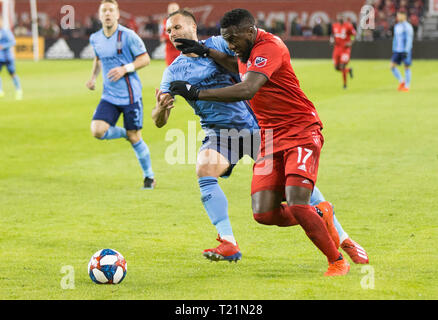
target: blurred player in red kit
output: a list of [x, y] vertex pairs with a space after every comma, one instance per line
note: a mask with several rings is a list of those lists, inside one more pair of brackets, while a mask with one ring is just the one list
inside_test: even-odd
[[345, 20], [343, 14], [337, 14], [337, 20], [332, 26], [332, 34], [329, 42], [334, 45], [333, 56], [333, 60], [336, 71], [341, 71], [343, 76], [343, 86], [345, 90], [347, 87], [347, 72], [353, 79], [353, 69], [347, 67], [350, 60], [352, 46], [356, 32], [355, 28], [350, 22]]
[[[168, 20], [164, 18], [163, 25], [161, 29], [160, 41], [165, 43], [165, 57], [166, 65], [169, 66], [174, 60], [174, 59], [180, 55], [180, 51], [176, 49], [169, 39], [169, 35], [166, 31], [167, 29], [166, 25]], [[173, 2], [169, 3], [168, 7], [168, 11], [167, 11], [169, 15], [174, 12], [179, 10], [179, 6], [177, 3]]]
[[[200, 90], [196, 86], [185, 81], [175, 81], [171, 83], [170, 91], [173, 96], [178, 94], [192, 101], [200, 100], [229, 102], [249, 100], [260, 127], [261, 143], [258, 157], [254, 165], [251, 189], [252, 207], [254, 219], [261, 224], [278, 225], [280, 219], [282, 226], [300, 225], [308, 237], [321, 251], [327, 258], [329, 266], [325, 276], [339, 276], [348, 273], [350, 266], [337, 249], [326, 226], [314, 207], [309, 204], [312, 191], [316, 182], [320, 152], [324, 140], [321, 133], [322, 125], [315, 107], [300, 88], [298, 80], [291, 65], [289, 50], [280, 38], [256, 27], [254, 17], [246, 9], [235, 9], [226, 13], [221, 21], [221, 35], [238, 59], [208, 48], [203, 56], [208, 56], [229, 70], [240, 74], [242, 81], [232, 86]], [[285, 197], [287, 204], [282, 203]]]

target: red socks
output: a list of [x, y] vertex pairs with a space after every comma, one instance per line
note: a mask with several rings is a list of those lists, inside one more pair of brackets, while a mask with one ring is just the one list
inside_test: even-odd
[[309, 205], [292, 205], [290, 209], [310, 240], [318, 247], [328, 259], [329, 263], [333, 263], [335, 261], [340, 257], [340, 253], [337, 249], [333, 241], [330, 236], [326, 226], [324, 222], [321, 218], [317, 213], [314, 207]]
[[309, 239], [318, 247], [327, 258], [330, 263], [336, 261], [340, 256], [340, 254], [331, 238], [324, 222], [318, 214], [313, 206], [309, 205], [298, 205], [288, 206], [285, 204], [281, 204], [280, 207], [272, 211], [261, 213], [253, 213], [254, 218], [258, 223], [268, 225], [276, 225], [282, 227], [293, 226], [299, 224], [304, 230]]
[[349, 68], [344, 68], [342, 71], [344, 84], [346, 87], [347, 83], [347, 74], [348, 74], [350, 70]]

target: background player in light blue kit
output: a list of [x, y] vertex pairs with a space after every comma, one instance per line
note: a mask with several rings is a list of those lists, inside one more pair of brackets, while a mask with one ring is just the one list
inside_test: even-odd
[[[105, 140], [124, 138], [130, 141], [143, 171], [143, 188], [152, 190], [155, 186], [154, 174], [152, 169], [149, 148], [142, 138], [141, 132], [143, 120], [142, 86], [136, 70], [146, 66], [150, 63], [150, 59], [142, 39], [133, 31], [117, 23], [120, 16], [117, 2], [113, 0], [103, 0], [99, 8], [99, 15], [103, 28], [90, 36], [90, 43], [93, 47], [96, 55], [93, 65], [91, 78], [86, 85], [90, 90], [94, 90], [96, 79], [102, 68], [103, 78], [103, 91], [101, 100], [95, 111], [91, 124], [91, 130], [94, 137]], [[124, 128], [115, 126], [122, 112], [124, 120]]]
[[[16, 42], [13, 33], [3, 25], [3, 21], [0, 15], [0, 72], [5, 65], [9, 73], [12, 78], [16, 91], [15, 97], [17, 100], [21, 100], [23, 96], [23, 92], [20, 83], [19, 77], [16, 75], [15, 60], [12, 49]], [[3, 97], [5, 95], [2, 87], [2, 82], [0, 77], [0, 97]]]
[[[259, 128], [255, 118], [247, 103], [243, 101], [228, 103], [205, 101], [187, 101], [200, 118], [201, 125], [206, 135], [198, 154], [196, 170], [201, 194], [201, 200], [212, 224], [216, 227], [218, 234], [218, 239], [221, 243], [218, 247], [204, 250], [203, 255], [210, 260], [238, 261], [241, 257], [240, 250], [233, 234], [228, 212], [228, 201], [218, 183], [218, 177], [229, 177], [236, 163], [246, 154], [256, 159], [260, 141]], [[169, 94], [170, 82], [183, 79], [203, 89], [229, 86], [240, 81], [238, 75], [230, 72], [216, 63], [210, 57], [215, 54], [224, 54], [229, 57], [231, 64], [235, 59], [234, 54], [222, 37], [211, 37], [202, 43], [196, 53], [187, 53], [183, 49], [183, 54], [176, 58], [172, 64], [164, 71], [160, 89], [156, 95], [157, 102], [151, 116], [159, 128], [167, 123], [174, 101], [173, 97]], [[190, 12], [185, 10], [180, 10], [169, 15], [167, 27], [171, 42], [177, 45], [182, 43], [175, 40], [180, 38], [192, 40], [192, 43], [198, 44], [196, 20]], [[333, 215], [331, 224], [335, 226], [336, 237], [344, 242], [344, 248], [356, 263], [368, 263], [368, 258], [365, 251], [348, 237]], [[322, 216], [326, 212], [325, 208], [330, 205], [323, 197], [319, 190], [315, 186], [311, 201], [311, 205], [320, 205], [319, 211]], [[269, 224], [284, 226], [294, 225], [295, 219], [291, 217], [280, 217], [274, 216]], [[357, 254], [358, 250], [363, 250], [362, 257]], [[239, 132], [241, 136], [236, 136], [233, 132]]]
[[[394, 27], [394, 34], [392, 52], [393, 50], [391, 61], [391, 70], [395, 78], [398, 80], [399, 84], [398, 91], [409, 91], [411, 80], [411, 69], [410, 69], [412, 62], [412, 52], [414, 33], [412, 25], [407, 21], [407, 16], [405, 12], [397, 12], [397, 23]], [[400, 72], [396, 67], [402, 63], [403, 63], [405, 67], [405, 78], [404, 80]]]

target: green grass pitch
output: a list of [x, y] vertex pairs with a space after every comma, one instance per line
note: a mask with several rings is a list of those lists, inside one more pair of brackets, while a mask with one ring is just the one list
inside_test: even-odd
[[[258, 225], [252, 218], [250, 198], [251, 163], [238, 164], [231, 178], [219, 182], [229, 200], [229, 215], [244, 258], [238, 263], [211, 263], [201, 256], [202, 250], [217, 245], [215, 231], [201, 205], [194, 163], [170, 164], [164, 156], [172, 142], [167, 135], [183, 131], [186, 141], [196, 122], [196, 135], [200, 130], [198, 120], [184, 100], [179, 97], [167, 126], [161, 129], [155, 128], [150, 117], [155, 90], [159, 85], [164, 65], [163, 61], [154, 61], [139, 73], [143, 81], [144, 119], [143, 136], [150, 148], [157, 181], [157, 190], [143, 191], [141, 171], [132, 149], [125, 140], [99, 141], [90, 135], [90, 120], [101, 95], [101, 79], [94, 93], [85, 88], [91, 69], [91, 61], [65, 61], [17, 62], [17, 68], [24, 90], [24, 101], [14, 101], [12, 84], [6, 72], [1, 73], [6, 95], [0, 102], [0, 299], [276, 299], [437, 299], [438, 293], [436, 240], [438, 235], [437, 205], [438, 185], [438, 61], [414, 61], [411, 93], [398, 92], [396, 82], [389, 69], [389, 60], [352, 60], [355, 76], [347, 90], [342, 89], [341, 75], [335, 72], [330, 60], [295, 60], [293, 64], [303, 89], [316, 106], [324, 125], [325, 144], [321, 156], [318, 184], [326, 199], [334, 203], [338, 219], [350, 236], [366, 249], [370, 257], [370, 267], [352, 264], [350, 273], [346, 277], [323, 278], [327, 265], [325, 258], [309, 241], [300, 227], [281, 228]], [[95, 285], [87, 274], [88, 259], [100, 248], [113, 248], [125, 255], [129, 270], [124, 281], [116, 286]], [[197, 152], [186, 155], [186, 161], [195, 156]]]

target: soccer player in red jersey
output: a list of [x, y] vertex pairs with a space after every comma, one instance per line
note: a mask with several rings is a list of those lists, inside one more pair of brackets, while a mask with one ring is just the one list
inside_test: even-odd
[[[164, 19], [161, 31], [160, 40], [165, 43], [165, 61], [167, 66], [168, 66], [180, 55], [180, 51], [175, 48], [175, 47], [170, 40], [167, 31], [167, 19]], [[174, 12], [179, 10], [179, 5], [175, 2], [173, 2], [168, 4], [168, 13], [169, 15]]]
[[[238, 58], [237, 65], [235, 59], [223, 53], [211, 50], [208, 55], [229, 70], [240, 73], [242, 81], [232, 86], [215, 89], [200, 90], [185, 81], [176, 81], [171, 83], [170, 90], [172, 95], [178, 94], [189, 100], [202, 100], [230, 102], [234, 101], [249, 100], [260, 126], [262, 141], [258, 157], [254, 165], [251, 189], [253, 214], [257, 221], [264, 224], [269, 224], [269, 220], [281, 219], [299, 222], [309, 239], [323, 252], [330, 264], [325, 276], [345, 275], [351, 269], [348, 263], [337, 249], [324, 222], [317, 213], [316, 209], [309, 204], [312, 191], [316, 182], [320, 151], [323, 145], [322, 124], [314, 106], [301, 89], [297, 78], [291, 66], [289, 51], [281, 39], [265, 31], [255, 28], [255, 18], [246, 9], [235, 9], [226, 13], [221, 21], [221, 34]], [[287, 205], [281, 203], [286, 197]]]
[[345, 20], [343, 14], [337, 14], [337, 21], [332, 26], [332, 35], [329, 41], [334, 45], [333, 56], [332, 56], [334, 65], [336, 70], [342, 72], [343, 78], [343, 85], [345, 90], [347, 87], [347, 74], [349, 73], [350, 77], [353, 78], [353, 69], [347, 67], [350, 60], [351, 54], [351, 50], [355, 34], [356, 36], [356, 31], [351, 23]]

